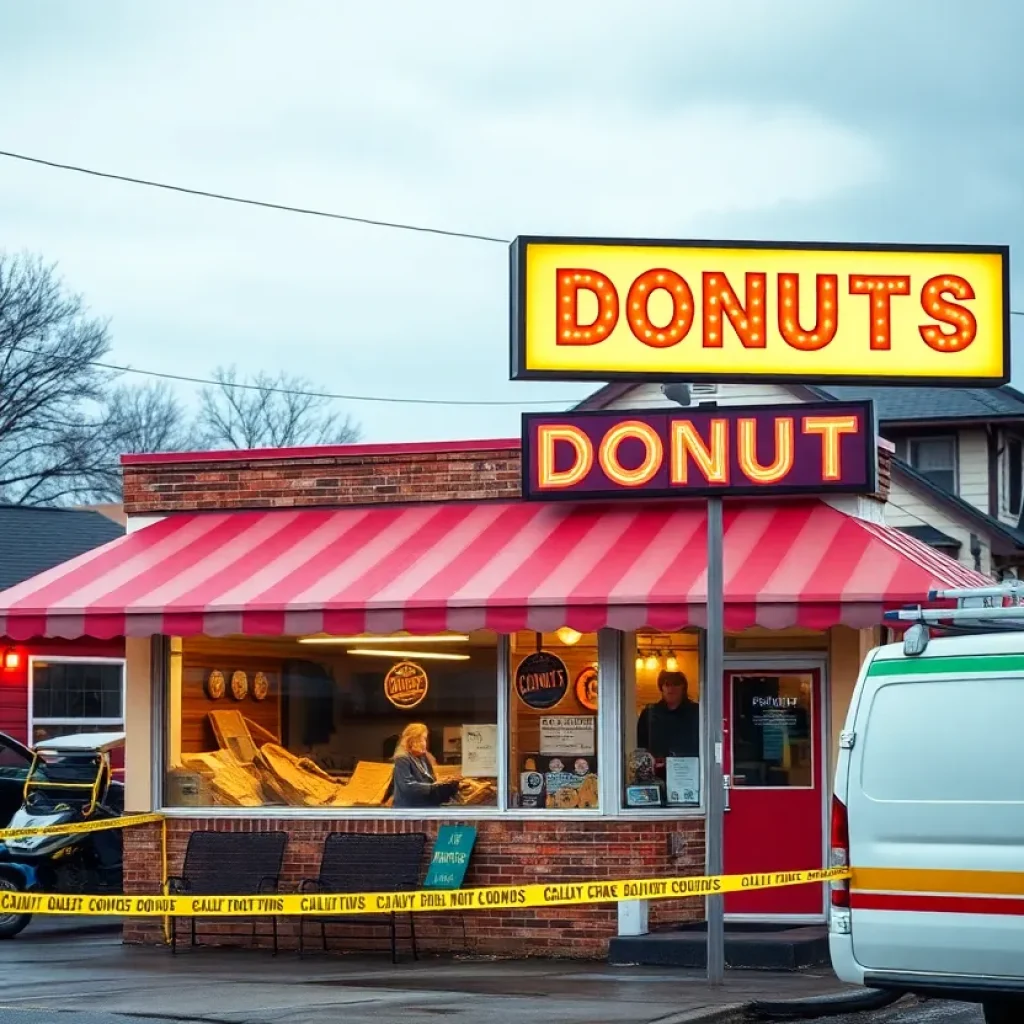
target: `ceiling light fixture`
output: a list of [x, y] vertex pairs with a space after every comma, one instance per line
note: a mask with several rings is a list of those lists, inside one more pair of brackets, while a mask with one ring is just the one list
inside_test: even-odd
[[424, 636], [406, 635], [389, 636], [385, 635], [304, 637], [299, 639], [299, 643], [310, 644], [338, 645], [347, 644], [387, 644], [391, 645], [410, 643], [460, 643], [468, 641], [470, 637], [464, 634], [437, 634]]
[[581, 633], [569, 627], [563, 626], [556, 631], [556, 635], [561, 642], [567, 646], [572, 646], [579, 642], [582, 636]]
[[393, 659], [409, 659], [459, 661], [470, 660], [470, 655], [431, 651], [372, 649], [351, 649], [347, 652], [352, 655], [385, 657]]

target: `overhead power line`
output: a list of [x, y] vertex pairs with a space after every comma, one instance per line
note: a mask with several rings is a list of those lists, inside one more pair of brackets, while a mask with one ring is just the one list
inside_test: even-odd
[[358, 216], [241, 197], [181, 186], [68, 164], [8, 151], [0, 151], [0, 156], [15, 160], [67, 171], [184, 194], [244, 205], [257, 207], [384, 228], [501, 244], [510, 244], [510, 240], [493, 236]]
[[[495, 236], [345, 214], [236, 196], [88, 168], [0, 149], [0, 157], [100, 178], [243, 205], [391, 229], [507, 245], [511, 240]], [[531, 402], [491, 400], [404, 398], [388, 396], [351, 395], [262, 386], [258, 384], [221, 382], [212, 379], [143, 369], [101, 362], [92, 362], [96, 368], [194, 384], [266, 391], [276, 393], [354, 402], [443, 406], [471, 406], [478, 407], [556, 405], [562, 406], [574, 404], [575, 400], [540, 400]], [[1024, 310], [1010, 310], [1012, 316], [1024, 316]]]
[[[576, 404], [580, 399], [555, 399], [526, 401], [454, 399], [438, 399], [359, 395], [312, 391], [246, 382], [223, 381], [214, 379], [142, 369], [99, 361], [91, 360], [86, 365], [115, 372], [132, 374], [207, 386], [257, 391], [294, 396], [356, 402], [442, 406], [500, 406], [517, 407], [547, 405], [567, 406]], [[31, 354], [40, 354], [24, 346], [15, 346], [16, 350]]]

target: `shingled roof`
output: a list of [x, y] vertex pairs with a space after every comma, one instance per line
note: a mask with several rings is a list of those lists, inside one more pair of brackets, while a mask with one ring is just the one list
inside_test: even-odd
[[814, 389], [826, 398], [830, 396], [838, 400], [874, 400], [879, 423], [899, 423], [965, 421], [971, 420], [988, 421], [995, 419], [1024, 419], [1024, 395], [1011, 386], [1003, 386], [999, 388], [899, 387], [820, 386]]
[[125, 528], [99, 512], [67, 509], [0, 504], [0, 590], [8, 588], [59, 564], [124, 535]]

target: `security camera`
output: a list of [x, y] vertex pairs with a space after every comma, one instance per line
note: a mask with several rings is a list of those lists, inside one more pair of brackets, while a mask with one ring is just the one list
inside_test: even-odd
[[689, 385], [685, 383], [668, 383], [661, 386], [662, 393], [669, 400], [683, 407], [688, 407], [691, 403], [691, 394]]

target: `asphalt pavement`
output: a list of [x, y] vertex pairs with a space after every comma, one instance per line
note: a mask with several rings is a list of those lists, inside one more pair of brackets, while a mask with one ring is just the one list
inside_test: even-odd
[[803, 1024], [984, 1024], [981, 1009], [977, 1005], [936, 1001], [929, 1001], [924, 1003], [897, 1004], [884, 1010], [876, 1012], [817, 1018], [813, 1021], [804, 1021]]
[[[0, 1024], [158, 1024], [336, 1024], [341, 1019], [347, 1024], [436, 1024], [441, 1017], [458, 1024], [719, 1024], [742, 1020], [742, 1008], [753, 1000], [833, 996], [845, 989], [828, 970], [783, 974], [729, 971], [725, 987], [709, 990], [701, 972], [629, 967], [571, 961], [472, 959], [429, 959], [392, 965], [388, 955], [315, 956], [300, 961], [295, 954], [202, 947], [173, 956], [164, 948], [122, 946], [118, 932], [91, 936], [50, 927], [0, 945]], [[928, 1003], [889, 1009], [878, 1014], [823, 1018], [836, 1024], [981, 1024], [978, 1008]]]

